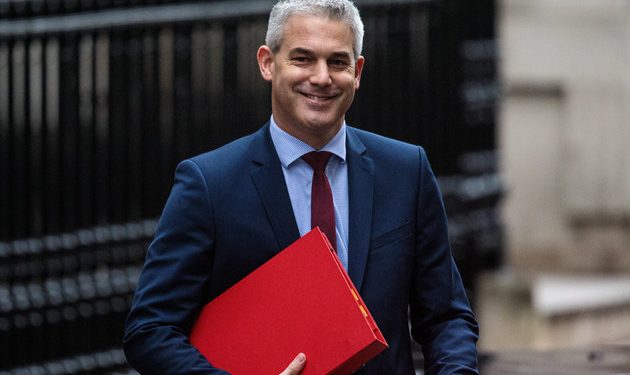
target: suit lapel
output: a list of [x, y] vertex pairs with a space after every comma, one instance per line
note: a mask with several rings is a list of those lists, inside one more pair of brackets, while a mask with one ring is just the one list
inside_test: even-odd
[[254, 167], [251, 172], [252, 179], [265, 209], [267, 217], [270, 223], [278, 244], [278, 251], [282, 250], [299, 238], [299, 233], [283, 174], [281, 165], [269, 134], [268, 124], [257, 132], [251, 147], [251, 154]]
[[[374, 169], [372, 159], [364, 155], [366, 148], [356, 135], [352, 128], [348, 127], [347, 140], [348, 182], [349, 196], [348, 273], [356, 287], [360, 292], [367, 262], [371, 233], [374, 181]], [[254, 167], [251, 172], [251, 176], [265, 210], [278, 244], [278, 251], [284, 249], [299, 238], [299, 233], [282, 171], [280, 162], [270, 137], [267, 124], [257, 132], [250, 149]]]
[[367, 262], [371, 233], [374, 181], [373, 160], [364, 155], [366, 148], [359, 139], [352, 128], [348, 127], [347, 140], [349, 206], [348, 273], [356, 287], [360, 291]]

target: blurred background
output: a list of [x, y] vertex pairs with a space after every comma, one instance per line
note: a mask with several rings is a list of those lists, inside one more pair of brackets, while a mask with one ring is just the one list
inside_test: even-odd
[[[630, 0], [476, 0], [357, 0], [366, 28], [363, 54], [367, 57], [361, 87], [346, 120], [352, 125], [425, 146], [438, 178], [449, 217], [452, 247], [482, 329], [480, 348], [487, 373], [509, 373], [495, 366], [496, 353], [525, 353], [618, 345], [630, 342], [630, 178], [630, 104]], [[131, 374], [120, 348], [124, 321], [147, 247], [172, 183], [174, 167], [181, 159], [212, 149], [260, 127], [270, 116], [270, 88], [259, 76], [254, 53], [263, 42], [268, 12], [275, 1], [77, 0], [0, 0], [0, 374]], [[570, 361], [601, 365], [604, 357], [591, 351]], [[629, 361], [606, 355], [628, 371]]]

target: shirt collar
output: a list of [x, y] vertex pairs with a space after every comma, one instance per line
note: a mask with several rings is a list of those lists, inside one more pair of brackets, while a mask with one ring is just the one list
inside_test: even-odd
[[[279, 127], [271, 115], [270, 124], [270, 134], [281, 163], [286, 169], [295, 161], [308, 152], [315, 151], [313, 147], [309, 145], [288, 133]], [[345, 162], [346, 156], [346, 123], [344, 121], [338, 133], [323, 147], [319, 151], [328, 151], [340, 158], [341, 162]]]

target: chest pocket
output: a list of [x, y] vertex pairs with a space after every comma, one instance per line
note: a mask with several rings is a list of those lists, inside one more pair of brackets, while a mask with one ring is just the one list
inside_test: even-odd
[[412, 235], [411, 225], [412, 224], [408, 221], [393, 229], [379, 235], [371, 240], [370, 250], [374, 251], [388, 244], [408, 237]]

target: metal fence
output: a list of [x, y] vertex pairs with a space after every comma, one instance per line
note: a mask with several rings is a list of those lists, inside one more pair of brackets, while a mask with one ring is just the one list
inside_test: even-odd
[[[171, 185], [174, 167], [181, 159], [211, 149], [254, 130], [270, 118], [270, 88], [259, 76], [254, 53], [264, 38], [267, 14], [274, 1], [40, 0], [0, 0], [0, 373], [109, 374], [126, 369], [119, 347], [123, 321], [148, 242]], [[493, 1], [357, 0], [365, 22], [364, 54], [367, 59], [360, 90], [347, 118], [352, 125], [425, 146], [440, 180], [451, 221], [454, 249], [467, 284], [472, 290], [475, 272], [500, 260], [501, 231], [496, 208], [501, 192], [494, 150], [495, 51], [492, 28]]]

